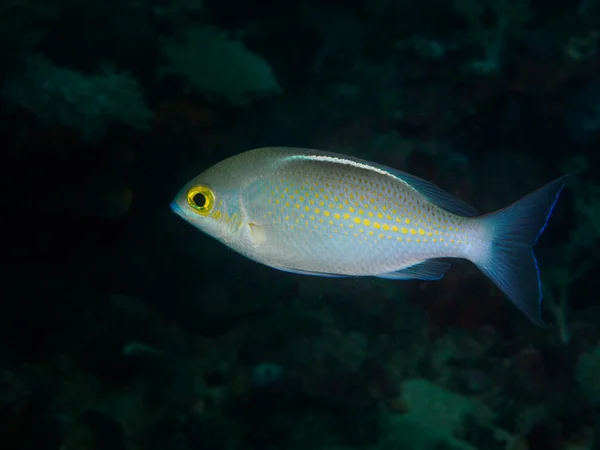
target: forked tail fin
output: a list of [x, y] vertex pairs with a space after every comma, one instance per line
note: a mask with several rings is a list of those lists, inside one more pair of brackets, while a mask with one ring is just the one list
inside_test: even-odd
[[563, 176], [551, 182], [509, 206], [495, 212], [476, 219], [480, 223], [484, 235], [490, 239], [490, 244], [473, 262], [509, 297], [512, 302], [536, 324], [545, 327], [541, 314], [542, 291], [539, 270], [533, 251], [533, 247], [544, 230], [568, 176]]

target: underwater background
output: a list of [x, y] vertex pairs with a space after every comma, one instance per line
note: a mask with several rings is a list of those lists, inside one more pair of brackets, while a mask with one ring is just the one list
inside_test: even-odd
[[[600, 449], [600, 176], [600, 3], [596, 0], [327, 0], [252, 1], [234, 0], [0, 0], [0, 142], [3, 149], [3, 279], [0, 306], [0, 449], [13, 450], [583, 450]], [[322, 279], [281, 272], [245, 259], [174, 215], [168, 204], [187, 181], [228, 156], [262, 146], [298, 146], [340, 152], [391, 166], [432, 181], [485, 213], [503, 207], [562, 174], [573, 174], [536, 248], [543, 284], [545, 329], [533, 325], [473, 264], [458, 260], [440, 281], [397, 281], [372, 278]]]

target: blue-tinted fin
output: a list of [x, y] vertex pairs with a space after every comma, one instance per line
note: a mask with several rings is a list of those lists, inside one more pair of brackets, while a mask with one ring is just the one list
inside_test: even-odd
[[554, 207], [568, 177], [564, 175], [507, 207], [478, 219], [484, 230], [488, 230], [491, 241], [490, 247], [472, 260], [510, 299], [513, 303], [535, 323], [545, 327], [541, 314], [542, 289], [537, 262], [533, 253], [533, 247], [544, 230]]
[[424, 196], [432, 203], [441, 208], [451, 213], [467, 217], [474, 217], [479, 214], [476, 208], [473, 207], [432, 183], [415, 176], [399, 170], [391, 169], [391, 173], [404, 181]]
[[335, 274], [329, 273], [325, 273], [309, 271], [293, 269], [283, 267], [279, 267], [271, 266], [274, 268], [283, 271], [295, 274], [326, 277], [333, 278], [343, 278], [348, 276], [346, 275]]
[[[364, 165], [373, 167], [387, 172], [408, 184], [424, 196], [429, 201], [439, 207], [451, 213], [467, 217], [474, 217], [479, 215], [478, 211], [473, 207], [432, 183], [403, 171], [380, 164], [354, 157], [335, 153], [329, 153], [329, 155], [333, 155], [339, 158], [360, 163]], [[313, 151], [311, 152], [326, 154], [323, 152]]]
[[441, 260], [431, 259], [432, 260], [427, 260], [406, 268], [393, 272], [386, 273], [375, 275], [380, 278], [399, 280], [436, 280], [442, 278], [444, 274], [450, 266], [450, 264]]

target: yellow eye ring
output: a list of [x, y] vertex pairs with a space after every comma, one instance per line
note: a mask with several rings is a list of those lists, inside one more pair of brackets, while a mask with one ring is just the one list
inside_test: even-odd
[[204, 215], [208, 215], [211, 211], [213, 207], [215, 200], [215, 196], [213, 190], [209, 187], [205, 185], [200, 185], [191, 188], [187, 194], [187, 201], [189, 206], [195, 211], [199, 214]]

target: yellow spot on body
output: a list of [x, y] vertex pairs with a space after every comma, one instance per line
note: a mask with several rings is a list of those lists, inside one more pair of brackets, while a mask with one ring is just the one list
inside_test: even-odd
[[327, 217], [331, 216], [330, 215], [330, 212], [326, 210], [326, 211], [323, 212], [323, 214]]
[[340, 214], [336, 213], [335, 212], [334, 217], [335, 219], [339, 219], [341, 218]]
[[363, 209], [359, 209], [358, 213], [362, 215], [363, 213], [364, 215], [364, 210]]
[[401, 231], [403, 234], [407, 234], [408, 233], [408, 229], [405, 227], [403, 227], [402, 226]]
[[413, 235], [417, 234], [416, 230], [412, 228], [410, 230], [410, 234]]
[[381, 227], [380, 223], [376, 222], [373, 223], [374, 228], [378, 229], [382, 228]]
[[392, 231], [397, 232], [399, 231], [398, 227], [394, 225], [394, 226], [391, 227]]
[[368, 216], [370, 217], [374, 217], [374, 214], [372, 212], [368, 212]]
[[371, 222], [367, 219], [364, 219], [363, 224], [366, 226], [370, 226]]
[[410, 224], [411, 222], [409, 218], [406, 218], [405, 221], [406, 224]]
[[297, 202], [295, 205], [296, 210], [297, 209], [301, 208], [300, 207], [300, 206]]
[[358, 217], [356, 217], [353, 219], [355, 223], [359, 224], [361, 221], [362, 220]]
[[418, 232], [420, 235], [425, 235], [425, 231], [423, 229], [419, 229]]
[[382, 233], [380, 233], [379, 236], [380, 239], [382, 239], [386, 236]]
[[348, 213], [345, 213], [343, 216], [344, 219], [347, 220], [351, 217], [350, 216]]
[[378, 213], [377, 216], [380, 220], [381, 219], [385, 216], [381, 213]]
[[356, 210], [352, 207], [349, 207], [348, 209], [350, 213], [354, 213], [355, 211]]
[[290, 207], [291, 206], [290, 202], [287, 202], [286, 200], [285, 205], [286, 207]]
[[369, 234], [371, 236], [375, 235], [374, 234], [374, 232], [373, 231], [369, 231], [368, 235]]

